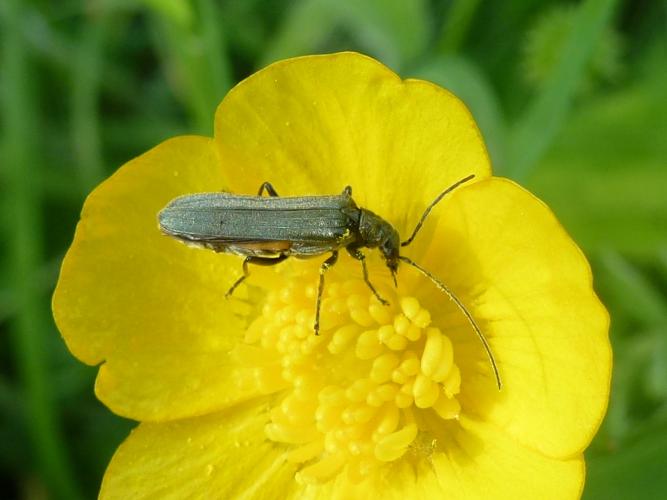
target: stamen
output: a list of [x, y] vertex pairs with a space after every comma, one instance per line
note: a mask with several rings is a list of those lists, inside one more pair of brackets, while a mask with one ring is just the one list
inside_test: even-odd
[[[454, 361], [454, 351], [451, 341], [441, 329], [431, 324], [431, 314], [412, 296], [390, 296], [394, 291], [381, 291], [389, 299], [391, 306], [380, 305], [362, 280], [330, 281], [323, 294], [320, 336], [313, 335], [312, 330], [315, 290], [300, 286], [300, 282], [290, 282], [277, 292], [269, 293], [263, 306], [262, 314], [249, 326], [244, 341], [252, 346], [239, 350], [240, 355], [249, 366], [256, 365], [253, 381], [262, 392], [283, 394], [269, 412], [270, 420], [264, 430], [267, 439], [288, 445], [287, 461], [301, 466], [296, 479], [303, 483], [316, 484], [325, 482], [346, 470], [350, 481], [359, 481], [387, 463], [401, 459], [410, 448], [412, 457], [419, 448], [413, 444], [417, 436], [428, 436], [429, 428], [421, 429], [417, 422], [431, 422], [435, 419], [457, 419], [462, 409], [456, 397], [460, 389], [460, 372]], [[431, 412], [431, 418], [416, 419], [417, 412]]]

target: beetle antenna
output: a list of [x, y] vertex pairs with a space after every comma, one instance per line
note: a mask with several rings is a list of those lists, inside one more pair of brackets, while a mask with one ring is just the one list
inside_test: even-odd
[[429, 279], [443, 292], [452, 300], [467, 319], [478, 337], [482, 343], [488, 357], [493, 370], [499, 391], [503, 388], [498, 368], [493, 354], [490, 345], [472, 316], [466, 307], [454, 293], [443, 283], [427, 270], [417, 264], [406, 256], [399, 256], [400, 260], [414, 267], [422, 274]]
[[430, 213], [434, 206], [441, 201], [444, 196], [452, 191], [464, 183], [467, 182], [476, 176], [472, 174], [458, 181], [446, 189], [436, 197], [432, 203], [427, 207], [409, 238], [401, 243], [402, 247], [410, 244], [413, 240], [418, 232], [421, 228], [425, 220]]

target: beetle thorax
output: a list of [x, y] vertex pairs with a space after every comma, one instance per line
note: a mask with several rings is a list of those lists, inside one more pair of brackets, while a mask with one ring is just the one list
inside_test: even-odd
[[365, 209], [360, 209], [359, 229], [358, 229], [361, 241], [367, 247], [373, 248], [378, 247], [386, 260], [390, 268], [395, 269], [397, 264], [400, 242], [398, 233], [392, 225], [374, 213]]
[[383, 219], [371, 211], [364, 209], [360, 209], [359, 227], [358, 228], [360, 238], [366, 247], [374, 248], [380, 246], [387, 236], [393, 229], [391, 225]]

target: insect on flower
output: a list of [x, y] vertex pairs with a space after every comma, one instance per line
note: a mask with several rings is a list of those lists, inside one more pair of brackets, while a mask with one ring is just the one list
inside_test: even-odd
[[249, 264], [268, 266], [278, 264], [289, 257], [308, 258], [332, 252], [320, 266], [314, 326], [315, 335], [319, 334], [321, 304], [326, 271], [337, 262], [339, 250], [344, 247], [353, 258], [361, 262], [364, 281], [380, 303], [389, 304], [378, 292], [369, 279], [363, 248], [378, 248], [383, 256], [395, 283], [399, 262], [403, 262], [413, 267], [430, 280], [453, 301], [466, 318], [482, 343], [492, 367], [499, 390], [502, 385], [497, 365], [489, 344], [473, 317], [463, 303], [441, 280], [406, 256], [401, 255], [399, 250], [412, 242], [432, 209], [447, 194], [474, 177], [469, 175], [450, 186], [437, 196], [425, 210], [409, 238], [401, 242], [397, 230], [389, 223], [368, 209], [358, 207], [352, 198], [352, 189], [348, 185], [340, 195], [316, 196], [280, 197], [269, 181], [262, 184], [257, 196], [222, 193], [195, 193], [175, 198], [158, 214], [159, 228], [165, 234], [190, 245], [243, 256], [243, 275], [228, 289], [227, 298], [249, 275]]

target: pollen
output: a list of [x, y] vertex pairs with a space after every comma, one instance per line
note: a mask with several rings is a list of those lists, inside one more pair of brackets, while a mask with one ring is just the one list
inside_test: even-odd
[[358, 482], [389, 463], [418, 455], [425, 447], [417, 445], [430, 435], [428, 426], [440, 421], [457, 419], [461, 409], [458, 399], [461, 378], [451, 340], [431, 319], [431, 315], [415, 297], [398, 295], [390, 289], [382, 294], [391, 302], [389, 306], [381, 305], [361, 279], [326, 283], [322, 302], [320, 336], [313, 333], [315, 290], [299, 281], [286, 283], [280, 290], [269, 292], [261, 312], [248, 329], [245, 342], [263, 349], [262, 356], [252, 355], [245, 362], [256, 365], [256, 381], [264, 394], [279, 391], [264, 430], [266, 438], [285, 447], [287, 460], [297, 466], [296, 478], [300, 483], [321, 484], [345, 472], [351, 480]]

